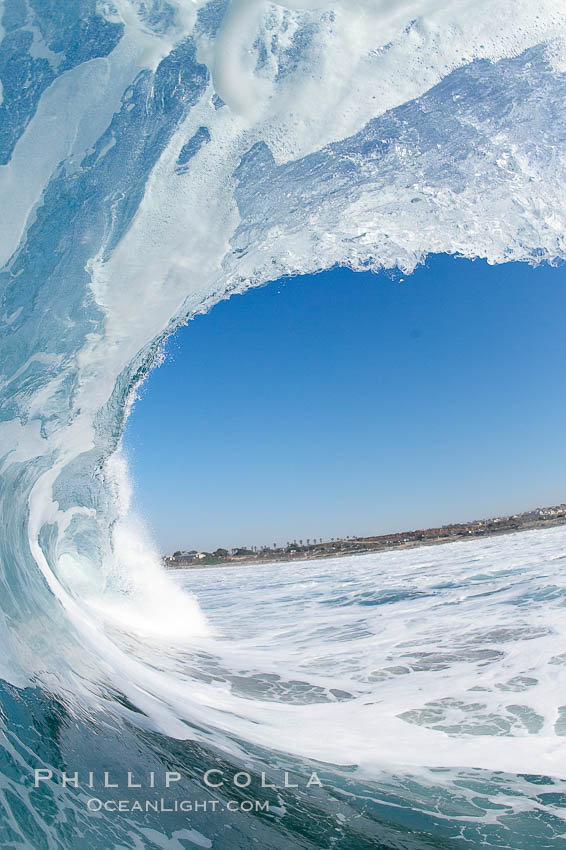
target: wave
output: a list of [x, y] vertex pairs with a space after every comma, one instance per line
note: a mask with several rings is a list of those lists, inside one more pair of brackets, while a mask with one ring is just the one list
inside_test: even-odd
[[[194, 596], [164, 573], [148, 535], [129, 511], [128, 473], [119, 449], [122, 429], [135, 394], [172, 329], [232, 294], [279, 278], [344, 265], [356, 269], [398, 269], [408, 274], [432, 251], [502, 262], [552, 263], [566, 259], [565, 10], [557, 0], [470, 3], [433, 0], [267, 3], [254, 0], [93, 4], [85, 0], [56, 8], [7, 0], [1, 22], [0, 183], [8, 213], [0, 223], [1, 349], [2, 602], [0, 675], [5, 684], [5, 781], [18, 802], [4, 796], [8, 828], [30, 846], [77, 846], [67, 818], [90, 824], [72, 791], [36, 803], [28, 792], [30, 771], [39, 763], [58, 767], [77, 757], [96, 731], [104, 758], [113, 758], [118, 730], [131, 744], [123, 758], [151, 764], [185, 757], [174, 742], [191, 740], [191, 777], [202, 747], [213, 748], [217, 758], [272, 760], [304, 772], [312, 759], [343, 766], [362, 746], [356, 736], [311, 749], [312, 725], [301, 735], [290, 719], [311, 717], [341, 735], [353, 708], [333, 703], [331, 716], [306, 703], [298, 714], [293, 687], [282, 688], [289, 698], [270, 710], [258, 680], [251, 697], [210, 669], [226, 651], [223, 625], [202, 612]], [[560, 775], [556, 732], [530, 732], [518, 751], [510, 725], [499, 739], [450, 736], [395, 714], [389, 734], [402, 727], [408, 753], [400, 759], [407, 770], [418, 771], [428, 800], [440, 783], [430, 768], [501, 770]], [[316, 799], [316, 813], [295, 818], [295, 832], [261, 821], [267, 846], [311, 840], [309, 821], [335, 830], [334, 798]], [[427, 846], [426, 824], [413, 813], [416, 791], [397, 781], [386, 817], [398, 806], [424, 830], [414, 845], [407, 829], [379, 827], [388, 846]], [[117, 822], [105, 821], [87, 846], [108, 846], [111, 834], [122, 846], [161, 846], [159, 836], [138, 831], [138, 845]], [[40, 757], [32, 739], [33, 726], [50, 732], [53, 743]], [[385, 808], [364, 828], [372, 845]], [[396, 759], [392, 752], [371, 769], [391, 773]], [[49, 804], [67, 815], [66, 828], [48, 818]], [[334, 771], [333, 787], [350, 782]], [[168, 841], [180, 825], [172, 819]]]

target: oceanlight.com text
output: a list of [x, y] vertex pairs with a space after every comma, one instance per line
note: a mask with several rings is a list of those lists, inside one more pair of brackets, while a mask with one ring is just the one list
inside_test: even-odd
[[163, 798], [142, 800], [116, 799], [102, 800], [98, 798], [89, 798], [86, 805], [90, 812], [124, 813], [143, 812], [168, 813], [174, 812], [197, 813], [244, 812], [269, 812], [270, 804], [268, 800], [230, 800], [223, 802], [215, 799], [201, 800], [168, 800]]

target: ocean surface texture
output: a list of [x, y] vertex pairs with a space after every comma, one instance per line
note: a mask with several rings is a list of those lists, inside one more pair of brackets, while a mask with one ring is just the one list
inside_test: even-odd
[[[166, 574], [142, 525], [128, 513], [129, 481], [119, 442], [129, 405], [170, 331], [232, 293], [291, 274], [308, 273], [340, 264], [356, 269], [397, 269], [407, 275], [431, 252], [537, 264], [566, 259], [566, 9], [563, 0], [173, 0], [3, 0], [0, 28], [0, 322], [0, 566], [0, 846], [12, 850], [138, 850], [335, 848], [339, 850], [451, 848], [566, 849], [566, 532], [558, 529], [411, 551], [274, 567]], [[188, 812], [174, 809], [180, 801], [218, 801], [219, 808]], [[244, 802], [268, 799], [270, 810], [247, 811]], [[142, 809], [157, 797], [166, 810]], [[129, 800], [130, 809], [113, 810], [116, 800]]]

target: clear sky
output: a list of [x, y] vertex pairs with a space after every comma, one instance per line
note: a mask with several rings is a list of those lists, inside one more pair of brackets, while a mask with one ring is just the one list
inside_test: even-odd
[[281, 544], [293, 539], [372, 534], [499, 515], [566, 500], [566, 268], [532, 267], [521, 264], [496, 266], [436, 255], [412, 275], [391, 277], [335, 269], [318, 275], [286, 279], [226, 300], [178, 331], [168, 343], [166, 363], [151, 373], [127, 425], [125, 444], [135, 481], [136, 507], [150, 525], [161, 550]]

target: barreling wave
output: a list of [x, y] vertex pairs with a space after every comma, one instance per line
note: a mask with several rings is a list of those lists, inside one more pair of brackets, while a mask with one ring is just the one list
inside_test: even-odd
[[[215, 688], [202, 658], [216, 649], [222, 630], [203, 615], [194, 597], [166, 576], [143, 529], [128, 513], [128, 471], [119, 451], [122, 428], [137, 387], [159, 356], [161, 344], [176, 326], [231, 294], [278, 278], [343, 265], [356, 269], [412, 271], [432, 251], [502, 262], [553, 263], [566, 258], [566, 12], [561, 2], [431, 0], [269, 3], [259, 0], [96, 3], [92, 0], [46, 5], [5, 0], [0, 45], [0, 178], [5, 214], [0, 222], [2, 406], [0, 410], [2, 599], [0, 675], [5, 682], [6, 737], [4, 797], [10, 840], [33, 846], [81, 846], [68, 823], [85, 821], [73, 792], [48, 802], [66, 816], [65, 828], [47, 816], [26, 786], [33, 765], [60, 766], [82, 750], [70, 718], [81, 725], [83, 739], [97, 731], [103, 753], [113, 752], [121, 733], [144, 764], [181, 756], [173, 739], [197, 742], [229, 755], [265, 758], [270, 746], [292, 753], [284, 710], [263, 736], [252, 700]], [[532, 773], [549, 740], [512, 754], [513, 741], [480, 748], [452, 738], [439, 747], [436, 761], [417, 733], [406, 731], [414, 753], [412, 769], [459, 767]], [[96, 826], [87, 846], [165, 846], [149, 827], [135, 840], [115, 821]], [[426, 847], [425, 839], [382, 834], [383, 846]], [[265, 822], [265, 846], [298, 840]], [[34, 725], [56, 741], [40, 750], [24, 727]], [[307, 847], [318, 845], [302, 821], [296, 830]], [[332, 745], [315, 757], [345, 763]], [[559, 762], [548, 757], [545, 771], [556, 776]], [[184, 667], [186, 649], [198, 656]]]

